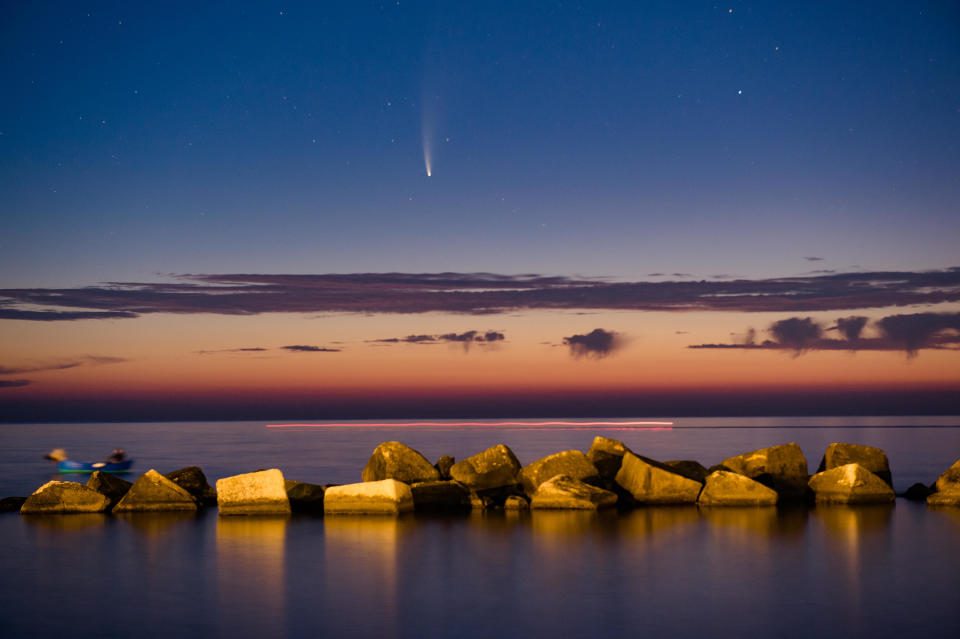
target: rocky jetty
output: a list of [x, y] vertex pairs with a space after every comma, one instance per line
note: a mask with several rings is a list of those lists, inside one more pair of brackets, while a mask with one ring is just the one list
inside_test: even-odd
[[52, 481], [43, 485], [27, 498], [20, 510], [20, 514], [59, 514], [82, 513], [98, 513], [107, 511], [110, 506], [110, 498], [92, 489], [78, 483], [66, 481]]
[[558, 509], [591, 510], [613, 507], [617, 502], [617, 495], [613, 493], [586, 483], [576, 478], [566, 475], [558, 475], [540, 484], [530, 502], [530, 507], [534, 509]]
[[749, 477], [775, 490], [781, 499], [792, 500], [801, 499], [806, 496], [809, 476], [807, 462], [799, 445], [794, 442], [760, 449], [725, 459], [720, 465], [724, 469]]
[[774, 506], [778, 500], [778, 493], [772, 489], [746, 476], [735, 473], [731, 471], [717, 470], [706, 476], [704, 488], [699, 496], [698, 503], [704, 506]]
[[406, 445], [395, 441], [381, 443], [373, 452], [361, 474], [361, 478], [365, 482], [393, 479], [407, 483], [441, 480], [440, 471], [430, 463], [422, 454]]
[[519, 473], [518, 477], [525, 492], [529, 495], [536, 493], [540, 485], [554, 477], [561, 475], [589, 483], [597, 483], [600, 479], [599, 471], [583, 452], [576, 450], [569, 450], [553, 454], [533, 462], [522, 468]]
[[196, 511], [198, 507], [196, 501], [191, 494], [155, 470], [151, 469], [137, 479], [122, 498], [112, 509], [116, 513], [131, 512], [186, 511]]
[[379, 480], [331, 487], [326, 490], [324, 502], [324, 511], [326, 515], [348, 514], [397, 515], [414, 511], [414, 499], [411, 486], [394, 479]]
[[891, 503], [896, 498], [893, 489], [880, 477], [858, 463], [850, 463], [815, 474], [809, 481], [809, 486], [814, 492], [817, 503], [863, 504], [874, 503]]
[[596, 435], [586, 455], [588, 460], [596, 467], [603, 478], [612, 480], [617, 474], [620, 468], [625, 454], [631, 451], [620, 441]]
[[818, 468], [818, 473], [851, 463], [857, 463], [884, 480], [892, 488], [892, 478], [887, 457], [884, 451], [878, 448], [863, 445], [843, 443], [831, 443], [826, 450]]
[[482, 452], [454, 464], [450, 468], [451, 477], [467, 486], [471, 490], [477, 492], [516, 486], [519, 482], [517, 477], [521, 469], [521, 465], [512, 451], [506, 446], [501, 443]]
[[283, 475], [279, 469], [270, 469], [244, 474], [217, 480], [216, 485], [219, 515], [257, 515], [266, 514], [275, 515], [290, 514], [291, 507]]
[[636, 455], [629, 451], [624, 454], [622, 464], [615, 478], [616, 482], [631, 495], [638, 504], [692, 504], [696, 502], [703, 485], [699, 482], [684, 476], [668, 466], [654, 460]]

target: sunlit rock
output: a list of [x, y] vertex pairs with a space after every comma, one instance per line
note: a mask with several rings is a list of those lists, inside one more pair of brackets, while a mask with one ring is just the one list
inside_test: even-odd
[[326, 487], [325, 486], [290, 480], [284, 480], [284, 486], [290, 505], [291, 510], [295, 512], [322, 514]]
[[678, 473], [690, 479], [703, 483], [709, 474], [708, 469], [698, 462], [693, 460], [674, 460], [663, 462], [663, 464]]
[[558, 475], [542, 483], [533, 495], [530, 505], [532, 509], [554, 509], [595, 510], [615, 506], [617, 502], [617, 497], [614, 493], [601, 489], [569, 476], [563, 475]]
[[129, 512], [166, 511], [197, 511], [197, 503], [190, 493], [162, 475], [155, 470], [151, 469], [139, 477], [113, 509], [114, 513]]
[[860, 464], [851, 463], [815, 474], [809, 481], [809, 486], [813, 491], [818, 503], [861, 504], [872, 503], [886, 503], [894, 501], [895, 495], [891, 487], [882, 479]]
[[206, 477], [201, 468], [194, 466], [189, 466], [165, 474], [164, 476], [183, 488], [188, 492], [202, 505], [216, 505], [216, 495], [214, 489], [210, 486]]
[[466, 510], [470, 508], [470, 492], [461, 482], [449, 481], [440, 481], [418, 482], [410, 485], [413, 497], [415, 511], [449, 511]]
[[938, 478], [933, 487], [935, 491], [927, 497], [927, 504], [933, 506], [960, 506], [960, 459], [952, 465]]
[[704, 487], [699, 496], [698, 503], [704, 506], [771, 506], [777, 504], [778, 494], [774, 490], [744, 475], [728, 471], [719, 470], [709, 474], [706, 478]]
[[373, 452], [362, 472], [361, 477], [363, 481], [378, 481], [386, 479], [393, 479], [403, 482], [409, 483], [421, 481], [435, 481], [440, 480], [440, 473], [422, 454], [406, 445], [395, 441], [381, 443]]
[[892, 487], [892, 478], [886, 453], [881, 449], [864, 445], [841, 443], [831, 443], [827, 448], [818, 468], [818, 473], [850, 463], [857, 463], [874, 473]]
[[378, 514], [395, 515], [412, 511], [414, 507], [413, 493], [410, 486], [394, 479], [385, 479], [330, 487], [326, 490], [324, 498], [324, 511], [326, 515], [339, 514]]
[[282, 472], [278, 469], [270, 469], [238, 475], [217, 480], [216, 485], [219, 512], [220, 516], [233, 515], [290, 514], [291, 508]]
[[594, 464], [590, 462], [585, 454], [577, 450], [569, 450], [550, 455], [524, 466], [520, 471], [518, 477], [527, 495], [533, 495], [541, 484], [558, 475], [563, 475], [582, 481], [595, 482], [600, 479], [598, 470]]
[[92, 489], [78, 483], [65, 481], [52, 481], [43, 485], [27, 498], [20, 510], [21, 514], [55, 514], [78, 513], [97, 513], [106, 511], [110, 504], [110, 498]]
[[517, 495], [512, 495], [507, 498], [504, 503], [504, 509], [510, 511], [524, 511], [530, 509], [530, 503], [527, 498]]
[[451, 479], [450, 472], [450, 468], [455, 464], [455, 457], [448, 455], [444, 455], [439, 458], [434, 466], [440, 474], [440, 479], [447, 480]]
[[611, 479], [615, 477], [621, 466], [624, 454], [630, 450], [622, 442], [601, 436], [596, 436], [593, 441], [586, 455], [588, 460], [595, 465], [601, 476], [606, 479]]
[[106, 473], [98, 470], [93, 472], [85, 485], [90, 488], [108, 497], [112, 506], [119, 502], [126, 494], [132, 486], [132, 483], [125, 480], [110, 473]]
[[800, 447], [795, 442], [761, 449], [729, 458], [720, 463], [722, 467], [756, 480], [777, 491], [781, 499], [797, 499], [806, 496], [809, 477], [807, 462]]
[[517, 475], [522, 467], [513, 452], [506, 446], [501, 443], [482, 452], [454, 464], [450, 469], [451, 478], [464, 484], [474, 491], [480, 491], [511, 486], [518, 483]]
[[629, 451], [624, 455], [621, 467], [616, 476], [616, 482], [623, 488], [640, 504], [672, 504], [695, 503], [702, 487], [701, 483], [683, 476], [672, 469], [656, 461], [636, 455]]

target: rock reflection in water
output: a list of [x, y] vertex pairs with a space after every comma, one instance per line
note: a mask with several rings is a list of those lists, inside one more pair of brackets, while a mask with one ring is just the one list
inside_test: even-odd
[[130, 513], [118, 513], [112, 516], [117, 520], [129, 525], [136, 532], [144, 537], [162, 540], [173, 527], [186, 525], [197, 519], [197, 514], [189, 512], [132, 512]]
[[102, 529], [110, 516], [103, 513], [77, 513], [75, 514], [49, 514], [21, 515], [24, 522], [39, 529], [45, 529], [57, 531], [75, 531], [87, 529]]

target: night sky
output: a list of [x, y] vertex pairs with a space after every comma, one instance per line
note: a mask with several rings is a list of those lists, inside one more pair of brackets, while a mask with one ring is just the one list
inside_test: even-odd
[[401, 1], [292, 4], [172, 3], [145, 5], [64, 2], [9, 5], [0, 28], [0, 420], [348, 417], [960, 412], [960, 6], [951, 2], [878, 3], [434, 3]]

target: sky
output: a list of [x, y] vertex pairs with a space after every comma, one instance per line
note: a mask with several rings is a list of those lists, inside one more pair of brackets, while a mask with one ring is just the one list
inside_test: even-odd
[[0, 387], [0, 420], [299, 419], [394, 417], [959, 413], [960, 393], [960, 10], [955, 3], [624, 3], [402, 2], [148, 4], [47, 2], [6, 6], [0, 25]]

